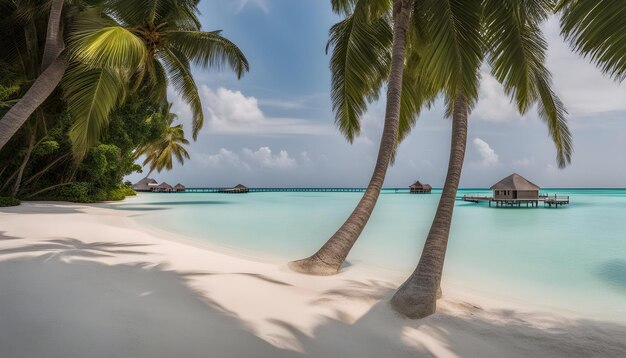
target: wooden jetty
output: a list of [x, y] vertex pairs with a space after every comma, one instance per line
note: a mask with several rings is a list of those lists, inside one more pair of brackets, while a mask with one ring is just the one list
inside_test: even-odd
[[487, 202], [490, 207], [494, 202], [496, 207], [538, 207], [539, 203], [543, 203], [544, 206], [553, 207], [557, 207], [569, 204], [570, 201], [569, 196], [561, 196], [542, 194], [536, 199], [497, 199], [493, 197], [464, 195], [462, 198], [463, 201], [476, 203]]
[[493, 202], [498, 207], [519, 207], [523, 206], [530, 207], [538, 207], [540, 202], [545, 206], [558, 208], [560, 206], [570, 204], [569, 196], [564, 196], [560, 197], [555, 194], [554, 196], [544, 194], [540, 194], [540, 187], [524, 178], [518, 174], [514, 173], [495, 184], [490, 188], [493, 192], [493, 197], [464, 195], [462, 198], [463, 201], [476, 203], [487, 202], [490, 207]]
[[[367, 189], [363, 188], [296, 188], [278, 187], [264, 188], [260, 187], [258, 188], [247, 188], [246, 192], [250, 193], [271, 192], [363, 192]], [[232, 188], [186, 188], [184, 192], [191, 193], [238, 193]], [[396, 188], [396, 193], [398, 190]]]

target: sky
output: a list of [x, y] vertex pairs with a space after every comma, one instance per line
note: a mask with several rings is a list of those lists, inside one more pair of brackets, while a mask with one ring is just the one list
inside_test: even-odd
[[[201, 0], [200, 6], [203, 31], [223, 30], [222, 35], [236, 43], [250, 61], [250, 71], [239, 81], [233, 72], [195, 68], [194, 75], [201, 95], [206, 123], [198, 138], [189, 148], [191, 159], [169, 171], [151, 175], [160, 182], [182, 183], [190, 187], [223, 187], [242, 183], [251, 187], [362, 187], [368, 184], [375, 162], [384, 120], [384, 99], [371, 104], [363, 118], [363, 133], [350, 145], [335, 127], [330, 98], [329, 56], [325, 52], [329, 28], [340, 19], [332, 13], [329, 0]], [[524, 117], [519, 115], [500, 85], [484, 66], [478, 105], [470, 115], [468, 142], [461, 187], [471, 188], [488, 187], [506, 175], [516, 172], [543, 187], [626, 187], [626, 83], [619, 84], [604, 75], [585, 59], [573, 53], [559, 34], [558, 20], [550, 19], [543, 28], [549, 45], [547, 64], [553, 75], [554, 87], [568, 109], [575, 150], [571, 166], [559, 170], [547, 127], [531, 109]], [[388, 170], [385, 187], [406, 187], [417, 179], [437, 187], [443, 187], [449, 154], [451, 121], [444, 117], [442, 101], [437, 101], [431, 109], [422, 113], [412, 133], [400, 146], [396, 163]], [[191, 138], [190, 110], [170, 88], [169, 98], [174, 104], [173, 108]], [[142, 178], [141, 173], [127, 177], [131, 182]]]

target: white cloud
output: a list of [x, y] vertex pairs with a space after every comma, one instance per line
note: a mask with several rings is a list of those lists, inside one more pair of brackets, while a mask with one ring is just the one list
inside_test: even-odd
[[253, 5], [257, 7], [263, 11], [265, 13], [269, 13], [269, 8], [267, 3], [266, 0], [239, 0], [239, 5], [235, 13], [239, 13], [243, 8], [249, 4]]
[[[243, 148], [239, 154], [225, 148], [220, 148], [216, 154], [193, 153], [193, 157], [198, 159], [201, 163], [213, 168], [237, 168], [249, 171], [259, 167], [277, 169], [287, 169], [295, 167], [299, 164], [296, 159], [289, 156], [289, 153], [285, 150], [281, 150], [277, 155], [273, 155], [272, 150], [266, 146], [254, 151], [248, 148]], [[301, 159], [305, 162], [310, 163], [311, 161], [306, 152], [302, 152]]]
[[482, 71], [482, 75], [479, 100], [472, 113], [472, 117], [487, 121], [496, 122], [505, 122], [520, 119], [521, 116], [504, 92], [504, 88], [491, 74], [486, 71]]
[[478, 153], [481, 159], [477, 164], [484, 167], [493, 166], [499, 163], [499, 157], [497, 153], [492, 149], [488, 143], [481, 139], [477, 137], [473, 141], [474, 146]]
[[529, 167], [536, 165], [535, 164], [534, 158], [522, 158], [524, 159], [513, 160], [513, 166], [518, 167], [526, 168]]
[[253, 97], [246, 97], [241, 91], [234, 91], [220, 87], [215, 91], [203, 85], [202, 90], [206, 111], [206, 116], [209, 120], [208, 128], [212, 133], [231, 134], [303, 134], [318, 135], [331, 133], [329, 127], [320, 125], [307, 120], [286, 118], [275, 118], [267, 117], [260, 108], [258, 100]]
[[268, 147], [260, 147], [257, 151], [253, 151], [245, 147], [242, 152], [248, 159], [259, 164], [264, 167], [278, 169], [285, 169], [294, 167], [297, 165], [297, 161], [293, 158], [289, 157], [288, 151], [281, 150], [278, 155], [272, 155], [272, 150]]
[[238, 168], [250, 169], [250, 167], [247, 163], [243, 162], [238, 154], [231, 151], [225, 148], [220, 148], [218, 153], [214, 154], [194, 153], [194, 158], [198, 158], [199, 161], [211, 167], [216, 168], [223, 168], [228, 166]]

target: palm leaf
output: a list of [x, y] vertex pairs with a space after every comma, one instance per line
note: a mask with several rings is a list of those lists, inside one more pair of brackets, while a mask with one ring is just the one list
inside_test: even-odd
[[571, 162], [572, 146], [571, 135], [567, 125], [567, 112], [563, 104], [551, 88], [552, 84], [551, 75], [545, 66], [547, 43], [540, 30], [540, 25], [552, 11], [553, 5], [550, 0], [521, 1], [517, 0], [485, 0], [485, 29], [486, 41], [490, 50], [489, 60], [493, 76], [503, 84], [506, 93], [514, 99], [521, 114], [525, 113], [532, 104], [537, 103], [540, 117], [548, 124], [549, 132], [557, 150], [557, 162], [561, 168]]
[[621, 82], [626, 78], [626, 1], [622, 0], [560, 0], [557, 9], [561, 14], [561, 33], [569, 42], [572, 48], [580, 54], [589, 58], [606, 74]]
[[71, 31], [69, 49], [70, 57], [77, 60], [90, 67], [97, 68], [107, 67], [136, 69], [144, 61], [147, 51], [145, 44], [141, 39], [123, 27], [114, 24], [101, 18], [91, 11], [85, 11], [74, 24]]
[[198, 134], [203, 125], [204, 119], [201, 102], [197, 87], [190, 70], [189, 64], [183, 54], [179, 53], [174, 49], [165, 48], [161, 53], [161, 58], [165, 68], [169, 75], [171, 83], [178, 92], [182, 98], [191, 108], [193, 114], [192, 125], [192, 138], [197, 139]]
[[96, 144], [99, 140], [103, 130], [109, 122], [109, 114], [118, 102], [124, 91], [124, 86], [119, 84], [123, 81], [119, 75], [108, 69], [89, 69], [79, 65], [76, 65], [68, 69], [62, 83], [68, 105], [68, 110], [74, 122], [69, 133], [76, 159], [82, 159], [89, 148]]
[[391, 58], [391, 48], [393, 35], [389, 17], [385, 16], [375, 19], [368, 19], [364, 11], [357, 11], [344, 20], [336, 24], [331, 28], [327, 51], [332, 47], [330, 65], [332, 80], [331, 98], [337, 126], [350, 143], [361, 133], [360, 120], [367, 107], [366, 101], [376, 97], [383, 83], [387, 79]]
[[483, 56], [484, 50], [481, 28], [482, 5], [480, 0], [424, 0], [421, 9], [424, 13], [418, 15], [427, 19], [424, 23], [426, 32], [430, 38], [431, 45], [424, 48], [424, 65], [425, 73], [430, 77], [435, 88], [445, 88], [449, 112], [450, 106], [459, 91], [463, 93], [471, 105], [477, 99], [480, 76], [479, 71]]
[[233, 69], [239, 79], [244, 73], [249, 71], [249, 64], [246, 58], [240, 49], [233, 43], [224, 37], [220, 36], [219, 31], [213, 32], [189, 31], [168, 31], [166, 34], [168, 42], [168, 47], [174, 48], [195, 64], [204, 68], [215, 68], [220, 69], [226, 65]]

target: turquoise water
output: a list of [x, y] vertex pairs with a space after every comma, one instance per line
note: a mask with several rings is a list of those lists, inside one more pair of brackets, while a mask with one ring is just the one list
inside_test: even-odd
[[[527, 209], [490, 208], [485, 204], [457, 202], [444, 275], [444, 280], [489, 293], [600, 317], [626, 321], [626, 190], [591, 189], [543, 190], [549, 194], [570, 195], [572, 204], [556, 209], [543, 208]], [[112, 207], [121, 210], [138, 210], [137, 220], [154, 227], [226, 247], [235, 248], [260, 256], [294, 259], [308, 256], [321, 246], [343, 222], [361, 197], [362, 193], [252, 193], [246, 194], [143, 194]], [[440, 194], [436, 189], [431, 195], [413, 195], [385, 190], [368, 225], [347, 260], [354, 265], [371, 265], [404, 272], [408, 275], [414, 268], [430, 226]], [[490, 194], [479, 190], [461, 190], [459, 194]]]

